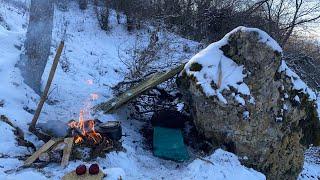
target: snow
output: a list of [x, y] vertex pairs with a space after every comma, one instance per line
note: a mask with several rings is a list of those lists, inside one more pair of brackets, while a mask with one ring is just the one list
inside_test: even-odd
[[238, 93], [235, 97], [235, 98], [237, 101], [238, 102], [243, 106], [245, 106], [245, 101]]
[[[247, 168], [241, 165], [238, 159], [238, 157], [231, 153], [224, 151], [220, 149], [217, 149], [214, 154], [213, 154], [205, 159], [215, 163], [211, 166], [206, 165], [209, 164], [199, 159], [198, 159], [189, 164], [188, 167], [189, 172], [191, 179], [212, 179], [210, 178], [219, 179], [235, 179], [239, 180], [256, 179], [265, 179], [265, 176], [261, 173], [254, 173], [253, 174], [254, 170], [250, 168]], [[217, 166], [216, 162], [220, 163]]]
[[[23, 84], [22, 79], [20, 76], [18, 68], [14, 67], [19, 57], [20, 52], [18, 48], [22, 44], [20, 40], [25, 33], [25, 29], [23, 29], [23, 24], [26, 19], [19, 10], [4, 4], [0, 8], [0, 15], [1, 13], [9, 26], [10, 24], [10, 31], [6, 29], [2, 26], [0, 26], [0, 83], [0, 100], [4, 100], [4, 104], [2, 108], [0, 106], [0, 115], [4, 114], [10, 119], [12, 120], [14, 124], [19, 126], [22, 128], [26, 128], [26, 120], [29, 120], [33, 117], [22, 108], [27, 105], [34, 107], [35, 105], [32, 99], [37, 99], [37, 96], [27, 95], [28, 94], [34, 94], [27, 86]], [[0, 142], [4, 144], [2, 144], [0, 149], [0, 153], [7, 153], [11, 156], [28, 152], [25, 148], [21, 147], [16, 147], [15, 137], [12, 132], [12, 128], [6, 124], [0, 121], [0, 130], [1, 134], [5, 134], [8, 136], [0, 136]], [[27, 100], [26, 96], [29, 96], [30, 100]]]
[[250, 118], [250, 114], [249, 111], [244, 111], [243, 114], [243, 119], [247, 120], [248, 119]]
[[176, 106], [178, 112], [179, 110], [181, 112], [182, 111], [184, 107], [184, 103], [182, 102], [180, 104], [179, 102]]
[[246, 29], [244, 30], [258, 32], [259, 34], [260, 39], [259, 42], [265, 43], [274, 50], [278, 52], [282, 52], [282, 49], [279, 44], [264, 31], [261, 30], [257, 28], [247, 28], [241, 27], [241, 29]]
[[[239, 82], [243, 82], [243, 78], [246, 76], [242, 73], [243, 71], [243, 66], [239, 66], [233, 61], [227, 57], [223, 55], [223, 53], [219, 48], [227, 43], [227, 39], [223, 38], [223, 39], [217, 42], [210, 45], [205, 49], [200, 52], [190, 59], [190, 60], [185, 66], [186, 73], [190, 76], [194, 76], [197, 80], [197, 84], [201, 85], [204, 92], [207, 96], [214, 96], [214, 95], [218, 96], [219, 100], [225, 103], [227, 103], [226, 99], [223, 97], [222, 92], [225, 89], [229, 89], [229, 86], [232, 86], [238, 89], [242, 87], [246, 87], [246, 85], [239, 86], [237, 83]], [[191, 71], [190, 68], [193, 63], [197, 63], [202, 65], [202, 69], [199, 71]], [[221, 86], [214, 90], [211, 85], [212, 81], [217, 85], [219, 81], [219, 72], [222, 74], [221, 79]], [[219, 69], [219, 62], [221, 67], [219, 71]]]
[[[196, 78], [197, 82], [202, 88], [203, 92], [208, 96], [217, 96], [220, 101], [227, 104], [227, 100], [222, 94], [223, 90], [230, 90], [230, 87], [234, 87], [240, 94], [245, 95], [250, 95], [250, 89], [243, 81], [247, 74], [243, 74], [243, 66], [237, 64], [231, 59], [225, 56], [220, 48], [228, 43], [229, 36], [233, 33], [240, 31], [253, 31], [259, 33], [260, 41], [266, 43], [274, 50], [282, 52], [282, 50], [275, 40], [274, 40], [268, 35], [265, 32], [255, 28], [248, 28], [240, 26], [241, 27], [236, 28], [227, 34], [219, 41], [211, 44], [206, 48], [191, 58], [184, 68], [188, 76], [193, 76]], [[190, 69], [194, 63], [200, 64], [203, 68], [199, 71]], [[244, 100], [240, 95], [236, 95], [235, 98], [240, 104], [245, 105]], [[217, 88], [212, 88], [212, 82], [214, 82]], [[254, 100], [252, 96], [250, 103], [254, 103]]]
[[[307, 95], [308, 95], [308, 99], [311, 101], [315, 101], [317, 106], [317, 110], [319, 119], [320, 121], [320, 95], [318, 94], [310, 88], [307, 85], [296, 73], [289, 68], [284, 60], [282, 60], [281, 63], [280, 68], [279, 66], [278, 72], [282, 72], [291, 79], [291, 81], [293, 85], [293, 89], [298, 90]], [[295, 101], [300, 102], [300, 99], [298, 95], [297, 94], [294, 98]], [[288, 94], [285, 94], [285, 98], [288, 98]]]
[[[50, 92], [49, 98], [50, 104], [45, 104], [39, 120], [40, 124], [50, 121], [59, 121], [66, 122], [72, 119], [77, 119], [81, 109], [87, 110], [94, 105], [100, 102], [113, 97], [111, 87], [123, 80], [127, 69], [118, 56], [119, 47], [127, 48], [136, 42], [136, 36], [139, 32], [143, 42], [148, 42], [148, 32], [143, 30], [130, 34], [126, 32], [125, 27], [116, 23], [114, 12], [110, 20], [112, 27], [111, 32], [106, 33], [98, 28], [98, 23], [91, 5], [87, 11], [80, 11], [77, 5], [72, 4], [67, 12], [56, 11], [54, 17], [54, 23], [52, 47], [52, 52], [43, 77], [43, 83], [47, 79], [55, 52], [63, 33], [63, 29], [67, 28], [65, 46]], [[113, 152], [106, 154], [106, 158], [98, 158], [89, 162], [73, 161], [64, 169], [58, 164], [52, 163], [40, 170], [29, 168], [18, 172], [14, 170], [22, 165], [24, 161], [19, 160], [19, 156], [30, 155], [28, 149], [18, 146], [10, 126], [0, 121], [0, 172], [0, 179], [43, 179], [61, 179], [63, 175], [75, 169], [78, 165], [83, 164], [89, 165], [97, 162], [108, 176], [104, 179], [118, 179], [121, 175], [123, 179], [244, 179], [266, 179], [264, 175], [254, 170], [241, 165], [238, 159], [234, 154], [218, 149], [211, 155], [204, 158], [213, 161], [214, 165], [194, 157], [189, 162], [178, 163], [157, 158], [153, 156], [151, 151], [144, 148], [143, 139], [140, 133], [142, 122], [127, 119], [126, 108], [116, 114], [98, 114], [92, 115], [88, 112], [85, 116], [93, 116], [103, 121], [114, 120], [120, 120], [123, 127], [123, 132], [129, 136], [123, 137], [123, 145], [126, 150], [125, 152]], [[0, 12], [10, 26], [10, 30], [7, 30], [0, 25], [0, 101], [4, 99], [4, 106], [0, 108], [0, 113], [5, 115], [24, 131], [27, 139], [35, 144], [38, 148], [44, 143], [37, 140], [34, 135], [30, 134], [27, 129], [33, 115], [25, 110], [26, 108], [34, 110], [40, 98], [29, 87], [24, 84], [19, 70], [15, 65], [19, 59], [21, 52], [17, 47], [22, 46], [26, 31], [27, 13], [4, 2], [0, 7]], [[223, 69], [223, 87], [216, 92], [221, 93], [222, 88], [227, 88], [227, 84], [234, 84], [243, 80], [242, 67], [235, 64], [232, 60], [224, 58], [222, 65]], [[182, 59], [186, 56], [191, 56], [192, 52], [187, 55], [182, 49], [182, 43], [194, 48], [198, 44], [172, 34], [162, 32], [161, 38], [165, 36], [174, 40], [170, 48], [179, 49], [172, 55], [172, 59]], [[246, 95], [250, 94], [249, 88], [243, 83], [236, 86], [239, 92]], [[159, 61], [167, 63], [164, 55]], [[211, 63], [217, 66], [220, 55], [217, 60]], [[270, 47], [277, 48], [270, 40]], [[218, 67], [210, 67], [216, 71]], [[229, 78], [229, 74], [236, 79]]]
[[2, 179], [9, 180], [26, 179], [26, 177], [29, 179], [41, 180], [45, 180], [49, 179], [47, 178], [43, 175], [33, 171], [29, 170], [29, 171], [22, 172], [17, 174], [15, 174], [8, 176], [4, 176], [0, 175], [1, 180]]
[[320, 173], [319, 162], [319, 158], [320, 148], [318, 147], [310, 147], [309, 149], [305, 151], [305, 159], [303, 169], [298, 178], [298, 180], [316, 180], [320, 179]]
[[281, 64], [278, 71], [280, 72], [284, 72], [287, 76], [291, 78], [291, 81], [293, 85], [293, 88], [297, 90], [300, 90], [305, 94], [309, 95], [309, 99], [312, 100], [316, 100], [317, 98], [316, 93], [305, 84], [296, 73], [289, 68], [284, 60], [282, 60]]
[[283, 51], [279, 44], [271, 37], [266, 32], [261, 30], [257, 28], [250, 28], [242, 26], [240, 26], [227, 33], [223, 39], [228, 37], [232, 34], [238, 31], [247, 32], [254, 32], [258, 33], [260, 38], [259, 42], [265, 43], [271, 48], [275, 51], [281, 52]]

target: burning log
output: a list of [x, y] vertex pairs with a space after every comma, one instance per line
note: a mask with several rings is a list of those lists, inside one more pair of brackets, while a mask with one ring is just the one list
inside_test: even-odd
[[[76, 148], [90, 147], [91, 149], [90, 154], [90, 158], [95, 158], [102, 155], [106, 152], [114, 148], [113, 142], [105, 132], [100, 130], [101, 129], [100, 127], [103, 123], [96, 119], [94, 120], [84, 120], [83, 116], [83, 112], [80, 112], [80, 117], [78, 122], [71, 120], [69, 124], [70, 128], [70, 132], [69, 130], [70, 136], [74, 136], [74, 143]], [[116, 140], [122, 139], [121, 138], [121, 130], [120, 132], [120, 138]], [[99, 131], [98, 133], [96, 130], [96, 126]]]
[[93, 144], [97, 144], [101, 142], [102, 138], [102, 136], [98, 133], [95, 131], [95, 127], [96, 121], [94, 120], [85, 120], [84, 117], [84, 111], [80, 111], [80, 114], [79, 121], [71, 121], [68, 125], [70, 126], [71, 130], [71, 136], [74, 136], [75, 138], [75, 143], [78, 144], [84, 142], [85, 139], [86, 141], [87, 142], [92, 142]]

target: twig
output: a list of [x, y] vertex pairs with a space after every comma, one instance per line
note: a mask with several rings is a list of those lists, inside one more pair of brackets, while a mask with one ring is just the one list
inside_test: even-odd
[[12, 156], [1, 153], [0, 154], [0, 159], [3, 158], [15, 158], [19, 160], [26, 160], [27, 158], [27, 156], [26, 155], [16, 156]]
[[[29, 127], [29, 131], [33, 133], [37, 136], [37, 133], [39, 136], [39, 132], [36, 129], [35, 127], [45, 101], [46, 101], [49, 90], [55, 73], [60, 57], [64, 46], [64, 41], [61, 41], [54, 59], [53, 64], [51, 68], [48, 80], [44, 91], [42, 95], [31, 123]], [[40, 135], [39, 138], [41, 138]]]
[[218, 77], [217, 88], [219, 89], [221, 87], [222, 81], [222, 60], [221, 62], [222, 57], [223, 56], [221, 56], [218, 66]]
[[201, 157], [201, 156], [196, 155], [197, 158], [201, 160], [210, 164], [214, 165], [215, 164], [211, 161]]

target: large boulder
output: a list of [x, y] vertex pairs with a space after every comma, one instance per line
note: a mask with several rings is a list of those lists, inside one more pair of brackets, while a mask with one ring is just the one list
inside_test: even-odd
[[185, 66], [177, 81], [180, 90], [186, 103], [190, 108], [197, 130], [215, 145], [224, 147], [229, 151], [236, 153], [245, 165], [252, 167], [266, 174], [268, 179], [295, 179], [302, 170], [306, 145], [319, 143], [319, 122], [315, 104], [316, 95], [303, 83], [297, 75], [288, 68], [282, 59], [282, 49], [269, 35], [259, 29], [239, 27], [229, 33], [221, 40], [210, 45], [192, 58]]

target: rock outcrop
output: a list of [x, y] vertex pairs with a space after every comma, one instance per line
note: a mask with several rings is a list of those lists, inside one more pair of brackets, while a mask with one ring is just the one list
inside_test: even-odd
[[263, 31], [252, 28], [239, 27], [229, 33], [221, 40], [212, 44], [193, 57], [186, 65], [177, 81], [178, 85], [186, 103], [190, 108], [196, 128], [206, 138], [218, 146], [222, 146], [241, 157], [243, 163], [249, 167], [252, 167], [266, 174], [268, 179], [296, 179], [302, 169], [304, 158], [303, 154], [307, 144], [319, 144], [319, 122], [314, 100], [315, 95], [299, 78], [296, 74], [289, 69], [281, 59], [282, 51], [277, 43]]

